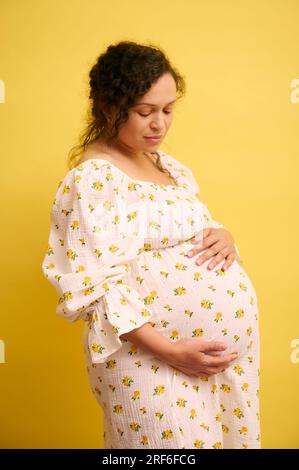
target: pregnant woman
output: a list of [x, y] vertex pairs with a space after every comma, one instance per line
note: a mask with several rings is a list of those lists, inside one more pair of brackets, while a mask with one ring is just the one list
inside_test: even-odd
[[232, 235], [213, 219], [205, 204], [199, 198], [199, 188], [191, 170], [175, 158], [158, 149], [171, 125], [175, 103], [185, 90], [184, 81], [160, 49], [125, 41], [109, 47], [98, 59], [90, 72], [91, 118], [80, 149], [80, 158], [60, 182], [52, 208], [49, 244], [42, 266], [43, 272], [60, 295], [56, 312], [69, 321], [84, 320], [84, 347], [89, 381], [93, 393], [104, 413], [104, 434], [105, 448], [164, 448], [175, 449], [260, 448], [259, 391], [259, 336], [257, 296], [254, 288], [240, 261]]

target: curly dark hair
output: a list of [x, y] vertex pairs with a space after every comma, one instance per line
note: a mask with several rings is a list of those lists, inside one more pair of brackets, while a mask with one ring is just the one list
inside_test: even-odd
[[[108, 142], [113, 142], [117, 137], [120, 126], [127, 121], [129, 108], [134, 105], [137, 99], [145, 94], [156, 81], [165, 73], [170, 73], [175, 81], [178, 100], [185, 95], [186, 83], [183, 77], [170, 62], [165, 53], [158, 46], [138, 44], [132, 41], [121, 41], [114, 45], [110, 45], [105, 52], [101, 54], [89, 72], [89, 82], [90, 88], [88, 97], [91, 101], [86, 118], [87, 126], [79, 137], [79, 144], [74, 146], [69, 152], [68, 161], [69, 168], [76, 166], [76, 158], [86, 150], [87, 146], [99, 138], [103, 138]], [[157, 157], [155, 163], [160, 170], [170, 173], [161, 166], [158, 152], [150, 152]]]

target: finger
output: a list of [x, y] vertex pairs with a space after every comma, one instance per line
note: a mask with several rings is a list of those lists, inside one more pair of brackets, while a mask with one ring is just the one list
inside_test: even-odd
[[217, 235], [217, 234], [214, 233], [200, 240], [198, 240], [198, 246], [195, 246], [195, 249], [198, 249], [198, 251], [204, 250], [203, 249], [211, 246], [219, 241], [221, 241]]
[[226, 260], [222, 267], [222, 270], [225, 270], [229, 268], [233, 263], [236, 258], [236, 255], [233, 253], [232, 253], [226, 257]]
[[222, 244], [221, 242], [217, 243], [210, 248], [204, 253], [199, 257], [197, 258], [196, 263], [196, 264], [200, 265], [201, 264], [215, 255], [224, 248]]
[[227, 347], [227, 346], [224, 342], [216, 341], [202, 341], [200, 338], [199, 342], [199, 346], [198, 347], [200, 352], [205, 353], [210, 351], [212, 352], [216, 352], [225, 350]]
[[232, 353], [232, 354], [224, 356], [219, 356], [221, 357], [206, 355], [206, 357], [204, 363], [209, 367], [211, 366], [222, 367], [234, 360], [238, 357], [238, 354], [234, 353]]
[[229, 249], [228, 248], [224, 248], [218, 253], [207, 267], [208, 269], [212, 269], [218, 264], [225, 258], [227, 257], [229, 253]]

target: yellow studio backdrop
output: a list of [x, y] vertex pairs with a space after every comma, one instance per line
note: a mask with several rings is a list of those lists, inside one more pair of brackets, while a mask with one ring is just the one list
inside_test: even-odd
[[126, 0], [76, 0], [2, 0], [0, 19], [1, 59], [0, 70], [1, 174], [1, 310], [0, 339], [1, 421], [0, 440], [2, 448], [102, 448], [103, 415], [89, 388], [83, 353], [82, 334], [83, 322], [71, 324], [55, 314], [58, 297], [41, 272], [41, 264], [47, 245], [51, 207], [58, 183], [66, 171], [67, 152], [75, 143], [84, 124], [87, 102], [88, 72], [97, 57], [110, 44], [124, 39], [154, 43], [162, 48], [187, 80], [187, 95], [178, 106], [172, 125], [161, 148], [189, 166], [195, 174], [201, 189], [201, 197], [215, 218], [229, 228], [237, 242], [246, 270], [253, 282], [259, 298], [261, 342], [261, 419], [263, 448], [298, 448], [299, 383], [298, 256], [299, 223], [298, 219], [299, 129], [299, 2], [295, 0], [162, 0]]

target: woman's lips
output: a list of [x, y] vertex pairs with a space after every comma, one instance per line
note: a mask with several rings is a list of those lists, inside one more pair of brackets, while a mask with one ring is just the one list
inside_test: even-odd
[[155, 143], [160, 141], [162, 137], [146, 137], [145, 135], [145, 139], [149, 140], [151, 142]]

